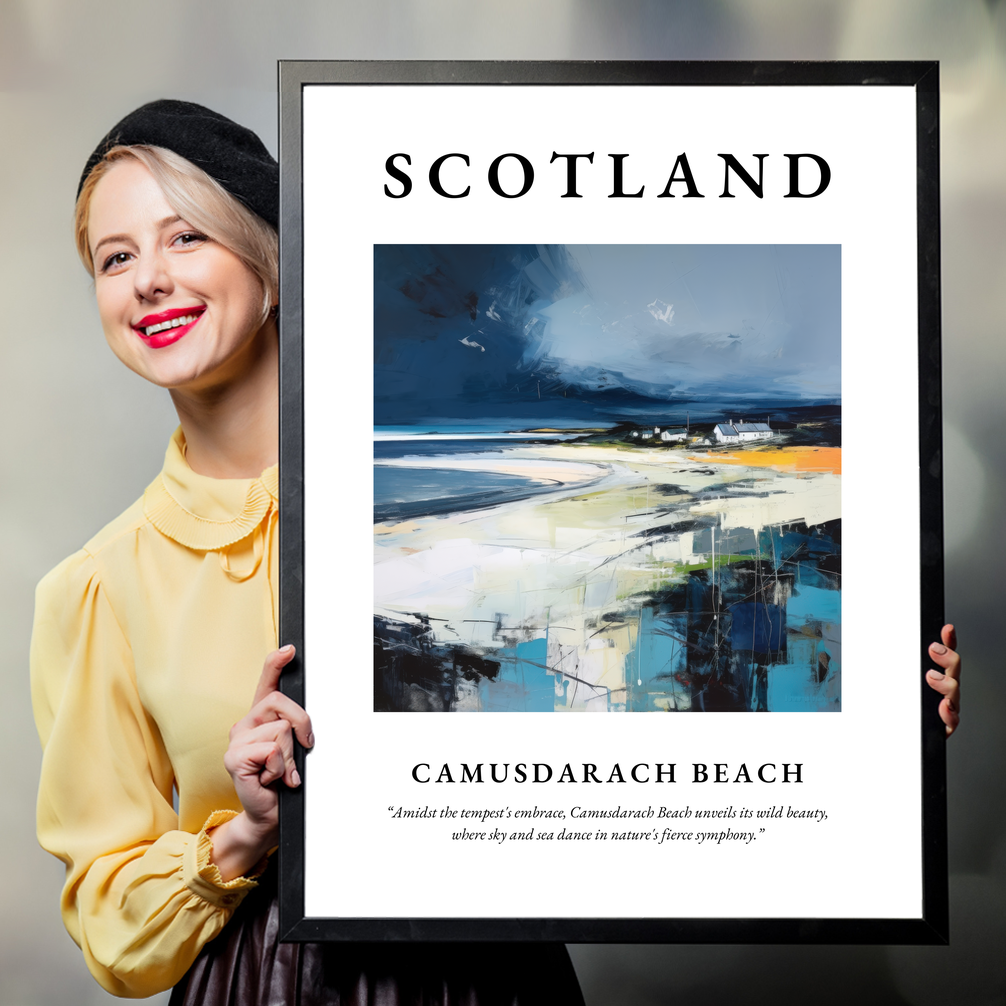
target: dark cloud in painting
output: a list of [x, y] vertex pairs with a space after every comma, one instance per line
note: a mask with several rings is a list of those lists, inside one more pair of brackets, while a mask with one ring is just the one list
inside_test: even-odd
[[837, 403], [840, 397], [840, 247], [832, 245], [636, 246], [457, 245], [453, 246], [375, 246], [375, 424], [413, 424], [428, 419], [514, 418], [612, 422], [667, 407], [691, 405], [712, 410]]

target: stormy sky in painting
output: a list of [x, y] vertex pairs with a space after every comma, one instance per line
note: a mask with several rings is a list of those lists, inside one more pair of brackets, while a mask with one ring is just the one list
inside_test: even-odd
[[536, 246], [532, 245], [406, 246], [375, 246], [375, 425], [389, 425], [509, 418], [562, 423], [623, 421], [669, 409], [692, 408], [692, 417], [840, 401], [840, 247], [836, 245], [650, 245]]

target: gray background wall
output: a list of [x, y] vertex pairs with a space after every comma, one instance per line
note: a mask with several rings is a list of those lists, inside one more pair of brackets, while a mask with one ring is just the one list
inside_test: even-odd
[[253, 127], [276, 149], [275, 61], [279, 58], [457, 58], [938, 59], [942, 60], [943, 229], [948, 617], [959, 625], [967, 663], [963, 729], [949, 747], [949, 798], [953, 945], [949, 948], [574, 947], [573, 954], [589, 1004], [831, 1002], [942, 1004], [1006, 1003], [1006, 779], [1002, 728], [1006, 691], [1000, 668], [1003, 581], [1001, 507], [1006, 455], [1002, 385], [1006, 352], [1000, 335], [1006, 302], [1006, 5], [992, 0], [666, 0], [374, 0], [358, 4], [340, 0], [88, 0], [4, 0], [0, 5], [0, 431], [0, 667], [4, 712], [0, 733], [3, 821], [0, 831], [0, 1006], [100, 1003], [109, 999], [90, 979], [57, 914], [61, 868], [35, 846], [32, 814], [40, 753], [30, 714], [26, 663], [34, 584], [42, 574], [138, 496], [158, 468], [174, 418], [166, 395], [126, 372], [104, 345], [89, 283], [73, 252], [70, 223], [77, 174], [96, 140], [124, 113], [147, 99], [171, 96], [201, 101]]

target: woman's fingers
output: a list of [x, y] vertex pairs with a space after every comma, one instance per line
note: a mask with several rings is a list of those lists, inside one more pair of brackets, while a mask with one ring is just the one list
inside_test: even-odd
[[314, 742], [310, 718], [302, 707], [278, 690], [278, 683], [283, 669], [295, 655], [294, 646], [286, 646], [269, 654], [265, 660], [251, 710], [230, 730], [230, 742], [225, 758], [225, 766], [232, 777], [243, 807], [254, 816], [268, 818], [275, 815], [275, 794], [265, 790], [280, 779], [291, 788], [300, 787], [301, 781], [295, 762], [293, 736], [297, 736], [302, 746], [311, 747]]
[[259, 778], [261, 785], [266, 786], [284, 777], [287, 767], [287, 761], [280, 745], [274, 743], [264, 762]]
[[959, 678], [961, 659], [959, 654], [954, 650], [941, 643], [932, 643], [929, 648], [929, 654], [931, 658], [946, 674], [955, 679]]
[[295, 655], [295, 649], [292, 644], [271, 652], [266, 658], [250, 712], [233, 728], [232, 732], [250, 728], [264, 722], [279, 718], [288, 720], [294, 728], [298, 739], [305, 748], [313, 747], [314, 739], [310, 717], [301, 706], [278, 690], [279, 679], [283, 669]]
[[263, 740], [234, 746], [228, 749], [224, 759], [225, 766], [236, 783], [257, 781], [258, 786], [267, 786], [283, 776], [286, 765], [281, 745], [273, 740]]
[[945, 641], [940, 643], [931, 643], [929, 649], [929, 654], [931, 658], [942, 670], [945, 675], [955, 680], [959, 680], [961, 664], [960, 656], [947, 640], [957, 643], [952, 626], [945, 626], [941, 634]]
[[[960, 714], [954, 698], [946, 695], [939, 704], [938, 711], [941, 719], [945, 725], [946, 735], [949, 737], [956, 729], [960, 721]], [[930, 676], [937, 672], [930, 671]], [[934, 685], [933, 681], [929, 680], [930, 685]]]
[[960, 718], [960, 684], [961, 658], [956, 651], [957, 641], [954, 625], [947, 624], [941, 631], [941, 642], [931, 644], [929, 648], [929, 656], [942, 670], [930, 669], [926, 676], [928, 685], [944, 696], [939, 706], [939, 714], [945, 725], [947, 736], [951, 735], [958, 726]]
[[314, 741], [310, 717], [302, 707], [281, 692], [275, 691], [268, 694], [251, 709], [249, 713], [232, 728], [231, 737], [265, 723], [281, 720], [288, 722], [293, 728], [301, 744], [305, 747], [313, 747]]
[[[269, 654], [265, 660], [251, 710], [230, 730], [230, 741], [223, 762], [231, 777], [245, 816], [233, 819], [250, 821], [257, 834], [268, 835], [267, 845], [272, 845], [278, 828], [278, 794], [273, 784], [281, 780], [289, 787], [300, 787], [301, 780], [295, 764], [293, 739], [295, 732], [304, 746], [313, 746], [310, 718], [298, 704], [277, 690], [280, 676], [295, 654], [294, 646], [286, 646]], [[214, 833], [226, 831], [225, 825]]]
[[958, 709], [958, 698], [960, 686], [958, 681], [952, 677], [939, 671], [931, 669], [927, 673], [927, 679], [931, 687], [949, 700], [951, 706], [956, 712]]
[[[261, 785], [267, 785], [281, 778], [291, 788], [299, 787], [301, 781], [294, 758], [291, 724], [284, 719], [275, 719], [241, 732], [233, 738], [230, 751], [235, 751], [239, 759], [247, 758], [246, 752], [254, 752], [259, 767], [257, 773]], [[278, 752], [278, 760], [273, 755], [273, 751]]]
[[282, 693], [277, 691], [269, 694], [249, 715], [259, 722], [266, 722], [273, 719], [283, 719], [290, 723], [302, 745], [309, 748], [314, 745], [311, 720], [304, 708]]
[[253, 708], [270, 693], [276, 691], [283, 668], [292, 660], [296, 653], [294, 645], [287, 645], [270, 653], [265, 660], [260, 678], [252, 704]]
[[957, 650], [958, 647], [955, 626], [951, 624], [943, 625], [941, 632], [941, 637], [942, 643], [950, 649]]

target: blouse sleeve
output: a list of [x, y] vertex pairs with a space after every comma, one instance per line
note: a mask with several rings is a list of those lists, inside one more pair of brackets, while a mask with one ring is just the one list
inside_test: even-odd
[[39, 583], [31, 650], [31, 678], [34, 715], [44, 750], [37, 813], [39, 844], [66, 864], [66, 878], [61, 897], [62, 914], [67, 930], [83, 951], [88, 968], [104, 989], [118, 996], [146, 997], [171, 987], [184, 975], [205, 943], [217, 936], [255, 881], [244, 877], [225, 882], [210, 860], [211, 843], [206, 831], [235, 815], [232, 810], [214, 813], [197, 835], [180, 831], [172, 802], [173, 771], [156, 725], [139, 701], [130, 646], [100, 585], [93, 558], [84, 550], [64, 562]]

